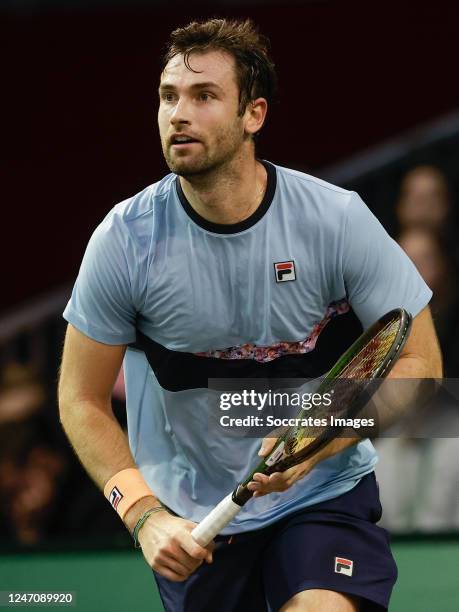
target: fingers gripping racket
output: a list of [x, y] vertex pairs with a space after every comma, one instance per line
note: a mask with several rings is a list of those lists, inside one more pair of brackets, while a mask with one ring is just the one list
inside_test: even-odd
[[[408, 337], [411, 325], [412, 316], [402, 309], [396, 309], [389, 312], [371, 326], [341, 357], [331, 370], [325, 375], [316, 392], [320, 394], [336, 391], [333, 402], [333, 416], [351, 418], [362, 406], [362, 400], [366, 404], [370, 396], [376, 390], [378, 382], [387, 375], [399, 356]], [[338, 436], [345, 427], [331, 426], [326, 418], [328, 425], [321, 428], [297, 426], [289, 427], [283, 435], [279, 437], [272, 451], [252, 470], [244, 481], [238, 485], [234, 491], [222, 500], [192, 532], [193, 539], [202, 546], [206, 546], [236, 515], [253, 494], [246, 486], [252, 481], [255, 473], [269, 474], [283, 471], [308, 459]], [[308, 410], [301, 409], [297, 416], [298, 422], [304, 417], [308, 416]]]

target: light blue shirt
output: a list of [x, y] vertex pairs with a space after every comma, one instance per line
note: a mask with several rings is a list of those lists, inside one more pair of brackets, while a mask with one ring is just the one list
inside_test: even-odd
[[[106, 344], [134, 344], [137, 330], [153, 342], [154, 368], [143, 351], [128, 347], [124, 362], [126, 386], [129, 444], [135, 460], [149, 486], [161, 501], [181, 516], [198, 522], [258, 464], [259, 439], [217, 435], [209, 429], [209, 409], [206, 385], [194, 376], [195, 368], [206, 376], [207, 362], [223, 369], [237, 363], [247, 372], [255, 362], [265, 364], [290, 354], [301, 354], [313, 362], [316, 339], [328, 321], [351, 306], [365, 328], [392, 308], [403, 307], [415, 316], [429, 301], [432, 294], [407, 256], [389, 236], [358, 195], [305, 174], [264, 162], [269, 178], [264, 200], [252, 217], [235, 225], [215, 225], [199, 217], [187, 202], [173, 173], [113, 208], [90, 239], [71, 298], [64, 312], [65, 319], [88, 337]], [[367, 440], [317, 465], [311, 473], [287, 490], [250, 501], [223, 533], [227, 534], [260, 528], [296, 510], [345, 493], [374, 468], [377, 459], [372, 444]], [[278, 282], [274, 263], [294, 262], [295, 280]]]

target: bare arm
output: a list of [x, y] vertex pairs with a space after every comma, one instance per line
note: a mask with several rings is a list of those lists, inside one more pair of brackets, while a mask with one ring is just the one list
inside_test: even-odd
[[121, 470], [135, 466], [125, 435], [113, 414], [111, 403], [111, 392], [122, 363], [126, 346], [114, 346], [95, 342], [70, 325], [67, 330], [61, 367], [58, 390], [60, 418], [65, 431], [79, 458], [93, 480], [102, 490], [108, 479]]
[[[427, 378], [442, 378], [442, 358], [429, 307], [427, 305], [413, 320], [411, 332], [400, 356], [390, 373], [388, 378], [413, 379], [413, 384], [404, 384], [395, 388], [389, 384], [385, 384], [381, 390], [379, 402], [384, 406], [381, 411], [383, 415], [387, 405], [391, 406], [393, 415], [389, 415], [387, 426], [393, 423], [394, 415], [402, 413], [404, 406], [408, 405], [417, 392], [419, 380]], [[255, 496], [260, 496], [271, 492], [287, 490], [295, 482], [306, 475], [318, 463], [358, 443], [361, 439], [357, 436], [348, 438], [337, 438], [330, 443], [308, 460], [281, 473], [275, 473], [269, 476], [257, 473], [254, 477], [254, 482], [249, 484], [248, 488], [255, 492]], [[263, 442], [260, 454], [265, 457], [272, 449], [277, 438], [266, 438]], [[378, 401], [377, 397], [372, 400]]]
[[[113, 414], [111, 403], [111, 393], [127, 347], [120, 345], [108, 345], [93, 341], [69, 324], [66, 335], [58, 389], [60, 418], [65, 431], [82, 464], [101, 490], [110, 478], [122, 470], [136, 467], [126, 436]], [[192, 539], [190, 533], [195, 524], [172, 516], [164, 511], [150, 516], [140, 532], [139, 537], [145, 557], [149, 565], [171, 580], [183, 580], [202, 563], [203, 559], [211, 560], [210, 551], [198, 546]], [[123, 520], [132, 534], [135, 524], [146, 509], [159, 505], [159, 501], [153, 495], [139, 500], [128, 511]]]
[[439, 344], [429, 307], [427, 306], [414, 318], [411, 331], [405, 346], [399, 359], [394, 366], [388, 377], [389, 378], [442, 378], [443, 374], [442, 358]]

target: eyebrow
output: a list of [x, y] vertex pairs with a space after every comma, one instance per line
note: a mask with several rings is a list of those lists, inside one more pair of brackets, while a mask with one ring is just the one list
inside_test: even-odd
[[[206, 82], [196, 83], [190, 86], [190, 89], [197, 90], [207, 88], [213, 88], [223, 93], [223, 90], [217, 83], [209, 81]], [[161, 83], [159, 87], [159, 91], [170, 90], [174, 90], [178, 89], [172, 84], [166, 81]]]

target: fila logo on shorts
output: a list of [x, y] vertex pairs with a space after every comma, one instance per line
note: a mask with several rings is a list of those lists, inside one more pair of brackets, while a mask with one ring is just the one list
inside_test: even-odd
[[121, 493], [117, 487], [114, 487], [111, 492], [109, 497], [109, 501], [113, 508], [116, 510], [119, 503], [123, 497], [122, 493]]
[[339, 557], [335, 557], [335, 573], [344, 574], [348, 576], [352, 576], [353, 570], [353, 560], [346, 559]]
[[286, 261], [282, 262], [274, 263], [275, 273], [276, 282], [281, 282], [292, 281], [296, 280], [296, 277], [294, 261]]

